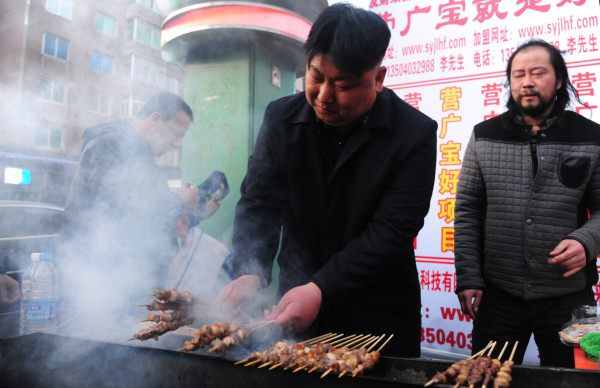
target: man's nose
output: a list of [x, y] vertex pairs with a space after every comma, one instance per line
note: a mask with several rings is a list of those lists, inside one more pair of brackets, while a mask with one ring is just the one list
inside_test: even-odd
[[331, 102], [334, 100], [335, 92], [335, 86], [331, 85], [326, 82], [324, 82], [321, 86], [319, 90], [319, 100], [323, 102]]

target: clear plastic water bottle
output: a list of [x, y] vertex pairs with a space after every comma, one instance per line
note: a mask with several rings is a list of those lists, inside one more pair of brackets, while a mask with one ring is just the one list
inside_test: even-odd
[[31, 264], [29, 269], [24, 274], [22, 278], [22, 289], [21, 312], [19, 330], [21, 335], [36, 332], [55, 333], [58, 325], [58, 304], [59, 298], [58, 277], [58, 273], [54, 263], [53, 254], [43, 253], [33, 253], [31, 256]]

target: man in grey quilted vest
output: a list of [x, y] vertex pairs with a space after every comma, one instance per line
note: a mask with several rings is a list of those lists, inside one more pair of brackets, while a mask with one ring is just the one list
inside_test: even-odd
[[532, 332], [539, 350], [541, 366], [574, 367], [573, 349], [561, 343], [558, 333], [571, 318], [571, 310], [583, 305], [595, 305], [593, 287], [598, 281], [596, 258], [600, 252], [600, 125], [565, 108], [571, 105], [571, 96], [581, 103], [570, 80], [564, 59], [558, 49], [542, 40], [532, 40], [519, 47], [509, 59], [506, 70], [507, 86], [510, 90], [506, 113], [475, 125], [465, 153], [457, 191], [455, 214], [455, 256], [458, 294], [462, 311], [474, 319], [472, 338], [474, 353], [484, 347], [490, 340], [520, 342], [514, 360], [521, 363]]

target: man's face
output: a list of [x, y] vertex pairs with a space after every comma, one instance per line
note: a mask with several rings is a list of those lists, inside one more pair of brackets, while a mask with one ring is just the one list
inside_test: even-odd
[[556, 75], [550, 60], [550, 54], [545, 48], [537, 46], [533, 46], [518, 53], [513, 59], [510, 76], [510, 84], [512, 97], [516, 101], [525, 117], [543, 119], [547, 117], [553, 109], [557, 90], [561, 88], [562, 82], [556, 79]]
[[382, 91], [386, 68], [378, 66], [365, 72], [362, 76], [358, 77], [342, 72], [324, 55], [319, 55], [314, 57], [307, 67], [305, 82], [305, 92], [308, 103], [312, 106], [317, 116], [328, 125], [335, 127], [340, 127], [351, 124], [364, 115], [371, 107], [376, 99], [377, 93]]
[[150, 122], [150, 128], [147, 132], [146, 144], [152, 151], [155, 156], [159, 156], [172, 149], [179, 147], [181, 144], [182, 139], [188, 130], [190, 123], [190, 117], [181, 109], [173, 119], [169, 120], [163, 120], [162, 116], [157, 112], [153, 113], [149, 118]]

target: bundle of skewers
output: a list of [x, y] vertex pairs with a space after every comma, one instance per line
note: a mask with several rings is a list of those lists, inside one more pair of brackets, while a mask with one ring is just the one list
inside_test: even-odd
[[176, 289], [167, 289], [165, 290], [156, 290], [151, 294], [155, 299], [151, 300], [147, 305], [138, 305], [138, 307], [144, 307], [150, 311], [160, 312], [158, 313], [151, 313], [141, 322], [154, 322], [155, 324], [141, 330], [132, 336], [131, 340], [138, 340], [142, 341], [150, 339], [158, 340], [158, 337], [166, 333], [177, 329], [183, 326], [193, 324], [196, 318], [204, 317], [221, 311], [212, 301], [196, 298], [188, 291], [180, 291]]
[[227, 351], [229, 347], [237, 345], [242, 341], [250, 337], [252, 331], [273, 322], [274, 321], [266, 321], [262, 323], [241, 325], [234, 323], [222, 322], [224, 323], [216, 323], [209, 325], [205, 325], [195, 332], [192, 340], [185, 341], [183, 348], [179, 349], [189, 352], [202, 348], [210, 344], [210, 348], [209, 352], [213, 352], [221, 353]]
[[158, 340], [158, 337], [170, 331], [172, 331], [182, 326], [193, 323], [194, 319], [191, 313], [192, 306], [194, 301], [193, 295], [187, 291], [179, 291], [175, 289], [156, 290], [151, 294], [156, 298], [146, 305], [141, 305], [138, 307], [144, 307], [150, 311], [160, 311], [160, 313], [150, 313], [146, 319], [141, 322], [154, 322], [157, 323], [141, 330], [132, 336], [131, 340], [138, 340], [142, 341], [152, 339]]
[[[462, 360], [453, 364], [444, 371], [436, 373], [425, 385], [425, 387], [435, 384], [447, 384], [454, 382], [454, 387], [466, 386], [473, 388], [480, 384], [481, 388], [486, 388], [489, 383], [493, 383], [493, 388], [508, 388], [512, 379], [511, 374], [514, 364], [513, 357], [518, 345], [518, 340], [514, 345], [509, 359], [503, 362], [501, 360], [503, 354], [509, 342], [506, 342], [497, 359], [492, 359], [491, 355], [496, 344], [495, 342], [491, 342], [485, 348], [468, 359]], [[485, 354], [489, 348], [489, 354]]]
[[[213, 302], [196, 298], [189, 291], [179, 291], [175, 289], [156, 290], [151, 294], [155, 298], [146, 305], [139, 305], [150, 311], [156, 311], [161, 313], [151, 313], [141, 322], [154, 322], [156, 323], [137, 332], [130, 340], [137, 340], [144, 341], [152, 338], [158, 340], [159, 336], [184, 326], [193, 324], [196, 319], [212, 315], [222, 311]], [[253, 324], [240, 325], [236, 323], [229, 322], [215, 323], [203, 326], [194, 332], [191, 340], [185, 341], [183, 346], [180, 350], [191, 352], [210, 345], [210, 352], [225, 352], [230, 347], [238, 344], [249, 337], [252, 331], [273, 322], [267, 321]]]
[[354, 377], [372, 369], [379, 359], [381, 349], [389, 342], [393, 335], [377, 350], [371, 350], [385, 335], [379, 337], [355, 335], [339, 339], [340, 335], [330, 333], [305, 342], [295, 343], [287, 341], [279, 341], [270, 349], [253, 353], [245, 359], [237, 362], [236, 364], [244, 363], [248, 366], [259, 364], [258, 369], [270, 366], [269, 370], [280, 367], [285, 370], [292, 369], [294, 373], [305, 370], [311, 373], [315, 371], [322, 372], [321, 379], [331, 373], [337, 373], [339, 378], [349, 373]]

